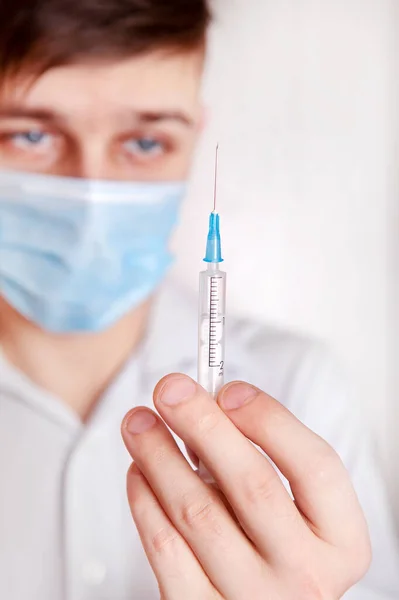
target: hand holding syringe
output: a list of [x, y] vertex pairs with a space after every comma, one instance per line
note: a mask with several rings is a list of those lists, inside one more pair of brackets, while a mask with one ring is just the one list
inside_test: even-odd
[[[128, 493], [133, 516], [160, 587], [169, 598], [180, 600], [190, 598], [259, 599], [269, 597], [285, 600], [323, 593], [326, 598], [339, 597], [367, 571], [371, 554], [367, 526], [354, 490], [342, 461], [330, 447], [306, 427], [281, 404], [260, 390], [245, 382], [235, 382], [223, 388], [224, 363], [225, 289], [226, 277], [219, 268], [221, 262], [219, 218], [214, 207], [211, 217], [206, 256], [207, 270], [201, 273], [198, 378], [205, 391], [188, 376], [173, 374], [161, 380], [154, 392], [154, 402], [162, 420], [147, 408], [133, 409], [126, 419], [123, 429], [125, 442], [135, 463], [128, 474]], [[170, 429], [199, 457], [199, 479], [179, 452]], [[272, 463], [288, 478], [295, 503], [285, 488]], [[324, 479], [320, 483], [320, 469]]]

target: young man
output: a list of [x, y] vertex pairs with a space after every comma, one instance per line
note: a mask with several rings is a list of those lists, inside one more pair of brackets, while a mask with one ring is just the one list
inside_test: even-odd
[[[339, 380], [323, 350], [303, 340], [246, 323], [230, 323], [228, 380], [244, 379], [275, 396], [282, 404], [244, 382], [225, 387], [215, 404], [188, 376], [195, 377], [196, 310], [174, 289], [161, 285], [169, 263], [168, 244], [180, 203], [202, 117], [200, 87], [209, 14], [206, 0], [13, 0], [0, 3], [0, 598], [11, 600], [204, 600], [211, 599], [336, 600], [344, 595], [361, 600], [398, 597], [397, 568], [393, 533], [380, 483], [369, 454], [365, 433], [358, 430]], [[189, 465], [160, 418], [151, 409], [153, 387], [157, 412], [183, 442], [204, 462], [221, 489], [206, 485]], [[331, 443], [349, 468], [369, 522], [375, 558], [369, 571], [370, 543], [364, 517], [344, 466], [331, 447], [292, 416], [292, 412]], [[270, 464], [248, 439], [270, 457], [289, 481], [295, 503]], [[135, 462], [128, 475], [128, 495], [134, 528], [125, 491], [125, 477], [131, 460], [120, 438], [120, 422], [131, 408], [121, 427], [124, 441]]]

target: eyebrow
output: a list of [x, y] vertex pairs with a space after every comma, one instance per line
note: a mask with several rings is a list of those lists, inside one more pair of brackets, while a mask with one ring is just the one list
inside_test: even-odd
[[[194, 127], [194, 120], [187, 115], [182, 110], [170, 111], [133, 111], [132, 115], [135, 121], [140, 125], [158, 123], [166, 121], [170, 121], [179, 123], [187, 127]], [[33, 109], [21, 107], [8, 107], [0, 108], [0, 119], [11, 118], [30, 119], [42, 121], [49, 123], [65, 123], [66, 118], [52, 111], [42, 109]]]
[[6, 107], [4, 108], [0, 108], [0, 118], [25, 118], [46, 121], [57, 121], [62, 119], [54, 113], [50, 111], [39, 109], [33, 109], [14, 107]]
[[135, 113], [136, 117], [140, 123], [155, 123], [165, 121], [173, 121], [178, 122], [186, 126], [191, 127], [195, 124], [192, 118], [180, 111], [172, 111], [154, 112], [149, 111], [143, 112]]

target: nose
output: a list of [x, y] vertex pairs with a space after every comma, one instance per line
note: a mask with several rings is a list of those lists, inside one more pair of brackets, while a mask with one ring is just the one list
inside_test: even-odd
[[74, 149], [63, 163], [61, 167], [62, 175], [77, 178], [92, 179], [99, 180], [114, 179], [116, 174], [111, 159], [108, 155], [106, 145], [102, 139], [96, 138], [88, 140], [78, 148]]
[[81, 149], [80, 158], [77, 165], [78, 169], [76, 176], [87, 179], [93, 179], [100, 180], [112, 178], [112, 172], [104, 145], [100, 139], [94, 139], [89, 143], [88, 143]]

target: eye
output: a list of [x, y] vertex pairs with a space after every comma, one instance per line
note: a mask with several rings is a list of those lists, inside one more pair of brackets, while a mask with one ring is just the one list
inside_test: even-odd
[[162, 154], [165, 150], [164, 144], [157, 140], [153, 138], [149, 137], [143, 137], [141, 138], [136, 138], [128, 140], [124, 144], [125, 149], [130, 153], [137, 156], [149, 157], [153, 157]]
[[38, 130], [30, 130], [32, 131], [14, 133], [9, 136], [10, 141], [16, 146], [23, 149], [41, 149], [46, 148], [52, 143], [53, 136], [45, 132]]

